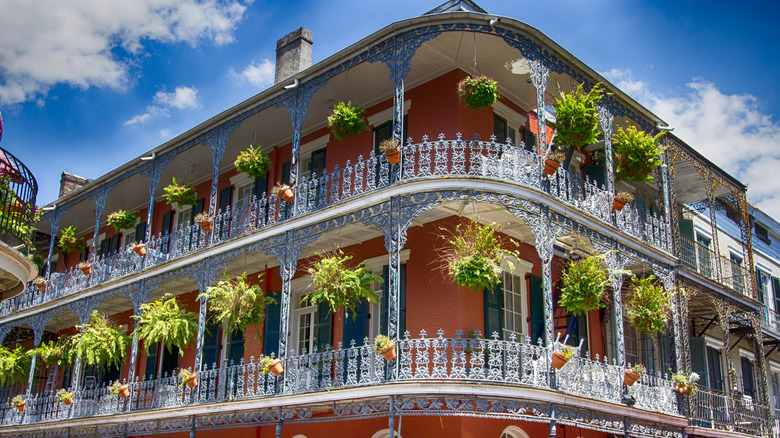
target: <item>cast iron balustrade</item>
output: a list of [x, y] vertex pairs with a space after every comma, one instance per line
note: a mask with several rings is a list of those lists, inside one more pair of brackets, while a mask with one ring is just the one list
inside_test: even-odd
[[[779, 313], [765, 306], [761, 314], [761, 322], [764, 328], [768, 329], [776, 333], [780, 333], [780, 315]], [[780, 397], [780, 393], [778, 396]]]
[[[707, 246], [685, 236], [680, 236], [681, 245], [679, 257], [682, 265], [687, 267], [714, 281], [718, 282], [740, 294], [748, 294], [745, 286], [747, 283], [746, 276], [747, 274], [742, 265], [712, 250]], [[720, 271], [717, 267], [716, 260], [720, 259]]]
[[17, 246], [30, 238], [32, 220], [35, 212], [35, 204], [37, 193], [37, 183], [33, 175], [25, 165], [13, 155], [0, 147], [0, 240], [10, 246]]
[[[249, 363], [229, 364], [202, 370], [198, 375], [199, 383], [193, 390], [181, 385], [178, 377], [168, 376], [153, 380], [136, 380], [129, 384], [130, 397], [122, 400], [110, 393], [108, 386], [74, 392], [74, 404], [69, 407], [58, 403], [54, 394], [38, 395], [27, 400], [27, 410], [23, 415], [7, 401], [2, 404], [2, 425], [14, 425], [194, 405], [326, 391], [334, 389], [383, 385], [396, 382], [430, 382], [449, 383], [464, 382], [501, 385], [510, 387], [544, 389], [620, 405], [625, 388], [622, 383], [625, 368], [576, 355], [561, 370], [554, 373], [550, 365], [553, 349], [531, 344], [529, 337], [517, 342], [513, 335], [509, 341], [497, 340], [497, 332], [491, 339], [463, 338], [460, 330], [455, 338], [445, 338], [441, 329], [435, 338], [427, 338], [424, 329], [416, 339], [409, 338], [409, 331], [396, 345], [398, 357], [390, 362], [374, 351], [367, 337], [359, 347], [353, 339], [348, 348], [337, 347], [291, 356], [283, 360], [285, 372], [281, 377], [262, 373], [260, 364], [252, 359]], [[638, 383], [626, 389], [636, 401], [635, 408], [678, 416], [677, 397], [670, 379], [643, 375]]]
[[422, 143], [410, 143], [403, 148], [403, 163], [391, 167], [384, 155], [370, 154], [367, 160], [359, 157], [357, 163], [347, 162], [343, 169], [336, 167], [333, 172], [320, 176], [314, 175], [308, 180], [303, 178], [295, 190], [295, 200], [290, 204], [272, 197], [256, 198], [239, 208], [216, 212], [213, 222], [214, 228], [210, 233], [203, 233], [197, 223], [181, 225], [168, 234], [155, 236], [148, 242], [146, 260], [141, 260], [129, 246], [115, 254], [98, 257], [93, 263], [91, 276], [86, 277], [75, 266], [64, 273], [53, 273], [43, 293], [31, 285], [23, 294], [0, 303], [0, 316], [77, 292], [115, 278], [183, 256], [213, 245], [251, 233], [291, 218], [305, 215], [368, 193], [384, 189], [400, 181], [431, 180], [446, 177], [479, 178], [511, 183], [545, 192], [556, 199], [615, 226], [626, 233], [659, 249], [671, 252], [669, 234], [662, 216], [639, 211], [628, 204], [621, 212], [612, 212], [612, 194], [594, 183], [562, 170], [549, 177], [541, 171], [538, 155], [515, 145], [473, 140], [445, 140], [441, 134], [438, 141], [429, 141], [425, 136]]
[[732, 395], [699, 385], [696, 391], [695, 398], [690, 398], [691, 425], [746, 434], [752, 436], [765, 436], [771, 423], [771, 411], [768, 406], [755, 402], [748, 397], [738, 394]]

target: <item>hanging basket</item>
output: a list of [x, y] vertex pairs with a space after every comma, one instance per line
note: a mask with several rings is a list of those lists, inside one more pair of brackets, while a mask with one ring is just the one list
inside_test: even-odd
[[192, 373], [190, 378], [185, 381], [185, 383], [189, 388], [193, 388], [198, 385], [198, 377], [196, 373]]
[[623, 199], [617, 196], [615, 196], [613, 202], [613, 209], [616, 211], [622, 211], [622, 209], [626, 206], [627, 202]]
[[385, 359], [389, 361], [395, 358], [396, 358], [397, 354], [394, 344], [392, 340], [391, 339], [388, 345], [385, 349], [380, 351], [380, 355], [381, 353]]
[[294, 193], [292, 189], [288, 186], [287, 185], [283, 185], [279, 190], [278, 195], [278, 197], [285, 201], [289, 203], [293, 201], [294, 199]]
[[554, 160], [550, 159], [546, 159], [545, 162], [544, 172], [548, 175], [554, 175], [560, 165], [560, 163]]
[[125, 398], [129, 397], [130, 393], [128, 386], [129, 385], [123, 385], [119, 388], [118, 393], [118, 394], [121, 398]]
[[199, 224], [204, 232], [208, 232], [212, 230], [212, 220], [210, 219], [200, 222]]
[[91, 263], [85, 263], [79, 265], [79, 269], [82, 271], [85, 276], [89, 276], [91, 274], [92, 270]]
[[626, 369], [623, 380], [626, 385], [628, 386], [632, 386], [639, 380], [640, 376], [640, 374], [630, 369]]
[[551, 365], [556, 369], [560, 370], [568, 361], [568, 360], [562, 351], [555, 351], [552, 358]]
[[401, 148], [397, 147], [394, 149], [389, 151], [385, 151], [385, 154], [390, 164], [396, 164], [400, 162], [400, 149]]
[[133, 246], [133, 250], [139, 257], [143, 257], [147, 254], [147, 249], [144, 243], [138, 243], [140, 244], [136, 244]]
[[26, 409], [26, 402], [22, 402], [22, 403], [17, 405], [16, 407], [19, 413], [20, 412], [24, 412]]
[[282, 363], [280, 359], [274, 359], [268, 370], [276, 376], [280, 375], [284, 372], [284, 368]]

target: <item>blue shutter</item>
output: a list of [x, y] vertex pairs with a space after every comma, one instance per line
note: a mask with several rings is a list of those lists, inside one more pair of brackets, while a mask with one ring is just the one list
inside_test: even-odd
[[136, 242], [145, 242], [146, 228], [147, 224], [146, 222], [142, 222], [136, 226], [135, 233], [135, 238]]
[[327, 302], [322, 302], [318, 304], [316, 330], [316, 344], [319, 351], [323, 351], [326, 345], [332, 345], [332, 326], [333, 314]]
[[281, 292], [276, 291], [276, 292], [269, 291], [267, 296], [275, 299], [276, 303], [269, 304], [266, 308], [266, 312], [263, 342], [263, 354], [268, 355], [272, 353], [278, 354], [280, 327], [281, 317], [280, 313], [281, 309], [280, 305], [281, 301]]
[[219, 356], [219, 347], [221, 336], [221, 330], [219, 326], [215, 324], [207, 324], [204, 339], [204, 343], [202, 357], [202, 366], [207, 367], [210, 369], [217, 363]]
[[587, 180], [601, 188], [605, 188], [605, 184], [604, 167], [598, 164], [583, 164], [583, 170], [584, 174]]
[[542, 278], [534, 275], [529, 275], [530, 283], [529, 290], [530, 306], [529, 310], [531, 326], [530, 330], [532, 343], [536, 344], [541, 337], [543, 343], [545, 341], [544, 336], [545, 319], [544, 312], [544, 304]]
[[157, 342], [150, 345], [147, 350], [147, 356], [145, 372], [144, 376], [146, 380], [156, 379], [157, 375], [157, 363], [159, 347], [159, 343]]
[[363, 345], [364, 338], [367, 336], [368, 320], [368, 304], [366, 300], [361, 300], [359, 304], [355, 307], [355, 312], [347, 316], [345, 315], [343, 327], [343, 345], [346, 347], [350, 346], [350, 342], [353, 338], [358, 346]]
[[741, 367], [743, 383], [744, 394], [754, 399], [756, 395], [755, 391], [753, 371], [753, 364], [748, 358], [742, 357], [741, 360]]
[[[388, 330], [389, 287], [389, 266], [384, 264], [383, 269], [382, 277], [384, 281], [382, 285], [382, 297], [380, 307], [380, 323], [379, 332], [387, 336]], [[406, 271], [407, 265], [403, 263], [400, 267], [400, 303], [399, 316], [400, 320], [398, 329], [400, 338], [403, 338], [406, 328]]]
[[485, 330], [484, 337], [487, 339], [492, 339], [493, 333], [498, 332], [498, 339], [503, 339], [503, 289], [501, 283], [493, 286], [492, 291], [486, 287], [483, 291], [484, 297], [485, 325]]
[[[709, 377], [706, 353], [706, 343], [703, 337], [690, 336], [689, 341], [691, 356], [691, 361], [692, 371], [700, 374], [701, 384], [706, 385], [709, 381]], [[665, 372], [667, 370], [661, 370]]]
[[240, 363], [244, 357], [245, 345], [245, 338], [244, 333], [240, 330], [232, 332], [229, 336], [229, 342], [227, 360], [229, 365], [232, 364], [236, 365]]

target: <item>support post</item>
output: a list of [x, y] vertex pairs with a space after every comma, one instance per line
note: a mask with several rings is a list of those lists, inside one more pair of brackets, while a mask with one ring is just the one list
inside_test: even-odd
[[614, 117], [606, 106], [598, 106], [599, 117], [599, 121], [604, 137], [606, 169], [606, 189], [613, 197], [615, 194], [615, 188], [614, 169], [612, 151], [612, 144], [611, 140], [612, 134]]
[[395, 425], [394, 410], [394, 396], [390, 396], [389, 409], [389, 420], [388, 418], [389, 426], [389, 435], [388, 433], [389, 438], [393, 438], [395, 437], [394, 430]]
[[55, 242], [55, 238], [58, 231], [61, 220], [66, 210], [63, 208], [55, 208], [51, 215], [51, 218], [49, 219], [51, 227], [51, 235], [48, 256], [47, 258], [46, 277], [47, 282], [50, 278], [51, 272], [51, 263], [54, 251]]
[[556, 406], [554, 403], [550, 405], [550, 409], [549, 432], [549, 437], [551, 438], [555, 438], [557, 434], [556, 427], [557, 422], [556, 417]]

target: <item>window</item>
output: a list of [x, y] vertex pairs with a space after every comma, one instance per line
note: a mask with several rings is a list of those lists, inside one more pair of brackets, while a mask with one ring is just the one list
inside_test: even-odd
[[771, 240], [769, 239], [768, 230], [764, 227], [760, 225], [756, 222], [754, 228], [756, 237], [763, 242], [767, 244], [771, 244]]
[[737, 255], [733, 253], [730, 254], [731, 267], [732, 281], [733, 289], [738, 292], [742, 293], [744, 289], [744, 281], [742, 275], [742, 265], [743, 259]]
[[709, 379], [708, 386], [712, 389], [723, 391], [723, 377], [721, 357], [721, 351], [708, 345], [706, 348], [708, 375]]
[[[528, 280], [527, 276], [533, 267], [532, 263], [523, 260], [513, 275], [504, 271], [501, 283], [495, 286], [492, 290], [484, 289], [485, 313], [485, 338], [491, 338], [494, 332], [498, 333], [500, 339], [509, 340], [510, 334], [515, 334], [519, 338], [528, 334], [528, 329], [526, 303], [527, 284]], [[535, 320], [539, 317], [538, 310], [542, 310], [541, 303], [534, 303], [534, 294], [532, 290], [531, 307], [532, 338], [536, 327]], [[535, 290], [534, 285], [538, 285], [541, 290], [541, 282], [534, 281], [535, 277], [531, 276], [532, 289]]]
[[508, 340], [510, 333], [514, 333], [520, 340], [527, 332], [527, 327], [525, 315], [525, 280], [519, 276], [504, 272], [501, 286], [503, 294], [504, 304], [504, 316], [503, 339]]
[[766, 304], [765, 300], [767, 289], [767, 285], [769, 278], [768, 274], [767, 274], [759, 268], [757, 266], [756, 271], [756, 284], [758, 295], [759, 301], [764, 304]]
[[166, 376], [172, 376], [174, 370], [178, 367], [179, 349], [174, 346], [169, 352], [162, 343], [157, 342], [150, 345], [147, 351], [147, 358], [144, 376], [148, 380], [159, 378]]
[[301, 302], [301, 300], [305, 294], [301, 292], [295, 299], [295, 307], [293, 311], [293, 326], [291, 332], [293, 338], [291, 343], [297, 354], [302, 354], [303, 350], [310, 354], [315, 344], [315, 321], [317, 306], [309, 306]]
[[502, 435], [501, 433], [501, 438], [529, 438], [529, 435], [519, 427], [512, 425], [503, 430]]
[[507, 120], [502, 117], [498, 115], [494, 114], [494, 129], [493, 133], [496, 138], [496, 142], [501, 143], [507, 143], [507, 140], [511, 141], [512, 145], [516, 144], [516, 129], [512, 127], [508, 124]]
[[773, 406], [775, 410], [780, 410], [780, 367], [770, 361], [769, 367], [771, 376], [771, 385], [773, 397]]
[[712, 278], [713, 274], [713, 271], [711, 263], [710, 250], [710, 239], [702, 234], [698, 233], [696, 235], [698, 256], [699, 272], [708, 277]]
[[753, 373], [753, 364], [751, 360], [747, 357], [742, 356], [741, 359], [742, 383], [743, 383], [743, 394], [752, 398], [755, 398], [754, 376]]
[[236, 200], [234, 205], [236, 209], [243, 207], [251, 202], [254, 191], [254, 183], [251, 182], [246, 184], [239, 186], [236, 191]]
[[193, 212], [192, 206], [185, 206], [184, 208], [178, 211], [175, 215], [175, 230], [182, 226], [186, 226], [190, 224], [193, 218], [192, 210]]

